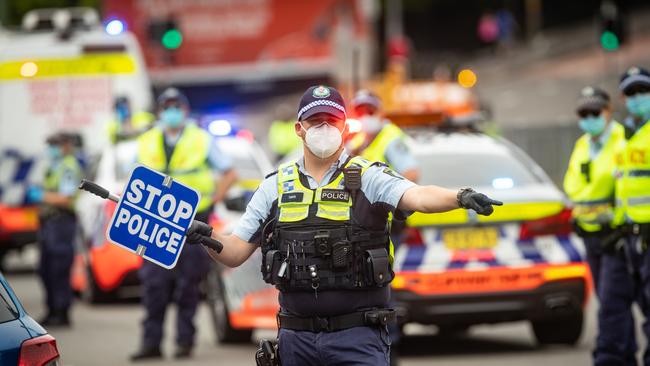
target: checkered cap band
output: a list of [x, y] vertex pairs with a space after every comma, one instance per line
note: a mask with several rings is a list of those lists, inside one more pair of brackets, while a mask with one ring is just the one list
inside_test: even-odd
[[298, 120], [301, 120], [302, 115], [309, 110], [315, 107], [320, 106], [328, 106], [333, 107], [339, 110], [346, 116], [345, 108], [341, 105], [337, 103], [330, 100], [324, 99], [320, 99], [322, 100], [316, 100], [306, 105], [298, 111]]

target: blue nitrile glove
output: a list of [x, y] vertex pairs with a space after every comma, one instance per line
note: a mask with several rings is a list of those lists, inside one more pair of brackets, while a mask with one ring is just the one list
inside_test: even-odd
[[28, 203], [41, 203], [43, 200], [44, 195], [44, 191], [42, 187], [38, 186], [30, 186], [27, 190], [26, 195], [26, 199]]

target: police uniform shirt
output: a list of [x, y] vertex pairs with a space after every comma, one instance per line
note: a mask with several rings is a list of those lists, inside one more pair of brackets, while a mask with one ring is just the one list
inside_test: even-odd
[[589, 139], [589, 155], [591, 160], [595, 160], [597, 156], [600, 152], [609, 139], [613, 127], [616, 122], [615, 121], [611, 121], [603, 133], [594, 140], [593, 138]]
[[397, 138], [390, 142], [386, 148], [384, 155], [388, 164], [398, 172], [404, 172], [409, 170], [418, 168], [418, 163], [408, 149], [402, 138]]
[[[383, 307], [387, 306], [390, 294], [390, 287], [385, 287], [362, 290], [338, 290], [318, 291], [317, 298], [313, 292], [294, 292], [280, 293], [279, 301], [283, 312], [299, 316], [325, 316], [341, 314], [374, 307]], [[362, 176], [361, 194], [369, 201], [371, 208], [385, 212], [393, 212], [396, 218], [404, 219], [411, 213], [396, 209], [404, 193], [416, 184], [405, 179], [384, 166], [370, 166]], [[277, 174], [272, 174], [262, 182], [249, 203], [233, 234], [245, 241], [260, 244], [262, 232], [267, 224], [272, 225], [277, 212], [278, 189]], [[335, 178], [334, 173], [340, 170], [350, 156], [344, 151], [336, 162], [327, 171], [320, 184], [306, 172], [303, 158], [297, 162], [299, 172], [306, 177], [309, 188], [315, 189], [326, 185]]]

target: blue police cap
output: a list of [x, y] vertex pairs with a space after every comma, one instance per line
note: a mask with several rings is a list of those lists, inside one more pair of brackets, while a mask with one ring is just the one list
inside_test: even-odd
[[620, 91], [625, 92], [629, 87], [640, 85], [644, 85], [650, 87], [650, 73], [646, 70], [639, 67], [635, 66], [628, 69], [622, 76], [620, 80], [619, 89]]
[[608, 93], [602, 89], [597, 87], [591, 86], [587, 86], [581, 90], [580, 95], [578, 99], [576, 111], [579, 112], [583, 110], [600, 110], [608, 106], [610, 101], [610, 97]]
[[157, 105], [162, 106], [169, 101], [174, 100], [184, 105], [189, 107], [189, 101], [185, 95], [176, 88], [172, 87], [166, 89], [159, 95], [157, 99]]
[[328, 86], [319, 85], [308, 88], [301, 98], [299, 106], [297, 120], [302, 121], [318, 113], [326, 113], [343, 120], [346, 120], [346, 112], [344, 99], [336, 89]]

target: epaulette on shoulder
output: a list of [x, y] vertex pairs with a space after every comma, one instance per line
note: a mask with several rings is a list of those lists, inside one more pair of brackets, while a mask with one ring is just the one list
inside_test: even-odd
[[278, 174], [278, 170], [276, 170], [266, 175], [264, 179], [267, 179], [273, 176], [274, 175]]
[[388, 167], [388, 164], [385, 163], [380, 161], [377, 161], [373, 162], [369, 165], [371, 166]]

